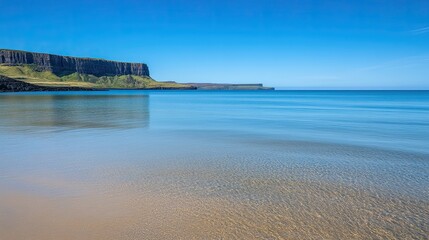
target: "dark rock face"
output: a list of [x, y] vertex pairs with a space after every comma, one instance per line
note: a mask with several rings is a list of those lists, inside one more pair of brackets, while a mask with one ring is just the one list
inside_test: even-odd
[[59, 76], [66, 75], [77, 72], [77, 73], [90, 74], [94, 75], [98, 77], [103, 76], [128, 75], [149, 76], [149, 71], [147, 65], [142, 63], [129, 63], [112, 61], [99, 59], [82, 58], [62, 56], [42, 53], [37, 53], [13, 50], [0, 50], [0, 64], [16, 65], [27, 64], [32, 64], [36, 65], [38, 70], [43, 71], [50, 71]]
[[75, 87], [48, 87], [40, 86], [28, 83], [3, 76], [0, 75], [0, 92], [15, 92], [36, 91], [90, 91], [94, 89], [92, 89]]

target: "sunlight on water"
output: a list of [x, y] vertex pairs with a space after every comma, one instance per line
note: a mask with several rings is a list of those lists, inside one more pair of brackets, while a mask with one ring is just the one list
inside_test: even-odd
[[0, 95], [0, 221], [0, 234], [6, 239], [277, 239], [427, 239], [429, 232], [429, 97], [427, 92], [297, 92], [291, 91], [267, 92], [110, 91], [112, 92], [5, 94]]

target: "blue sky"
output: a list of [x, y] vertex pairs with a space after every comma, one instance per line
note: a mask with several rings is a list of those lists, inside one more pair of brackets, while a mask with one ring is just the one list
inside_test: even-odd
[[106, 1], [92, 0], [58, 1], [0, 0], [1, 11], [0, 18], [0, 48], [16, 49], [76, 56], [103, 58], [122, 61], [143, 62], [148, 63], [153, 78], [160, 80], [171, 80], [181, 82], [209, 82], [262, 83], [266, 85], [296, 89], [325, 89], [429, 89], [429, 1], [425, 0], [377, 0], [344, 1], [284, 0], [229, 0], [188, 0]]

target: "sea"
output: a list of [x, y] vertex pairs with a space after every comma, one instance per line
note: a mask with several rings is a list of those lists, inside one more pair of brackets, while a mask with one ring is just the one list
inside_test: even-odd
[[0, 93], [0, 239], [429, 239], [429, 91], [259, 91], [114, 90], [110, 91]]

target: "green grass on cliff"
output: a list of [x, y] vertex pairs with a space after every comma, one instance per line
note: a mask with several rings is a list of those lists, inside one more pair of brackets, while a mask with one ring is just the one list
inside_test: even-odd
[[47, 71], [36, 71], [36, 67], [32, 65], [14, 66], [10, 66], [0, 65], [0, 74], [10, 77], [18, 79], [29, 80], [35, 79], [56, 80], [59, 78], [51, 72]]
[[169, 82], [158, 82], [149, 77], [131, 75], [109, 76], [104, 76], [98, 77], [93, 75], [74, 73], [60, 77], [49, 71], [38, 71], [36, 66], [30, 65], [11, 66], [5, 65], [0, 65], [0, 75], [2, 75], [19, 80], [38, 85], [45, 86], [53, 86], [57, 87], [61, 86], [68, 87], [106, 88], [124, 88], [131, 89], [138, 88], [142, 89], [169, 88], [185, 88], [189, 86], [187, 85]]

